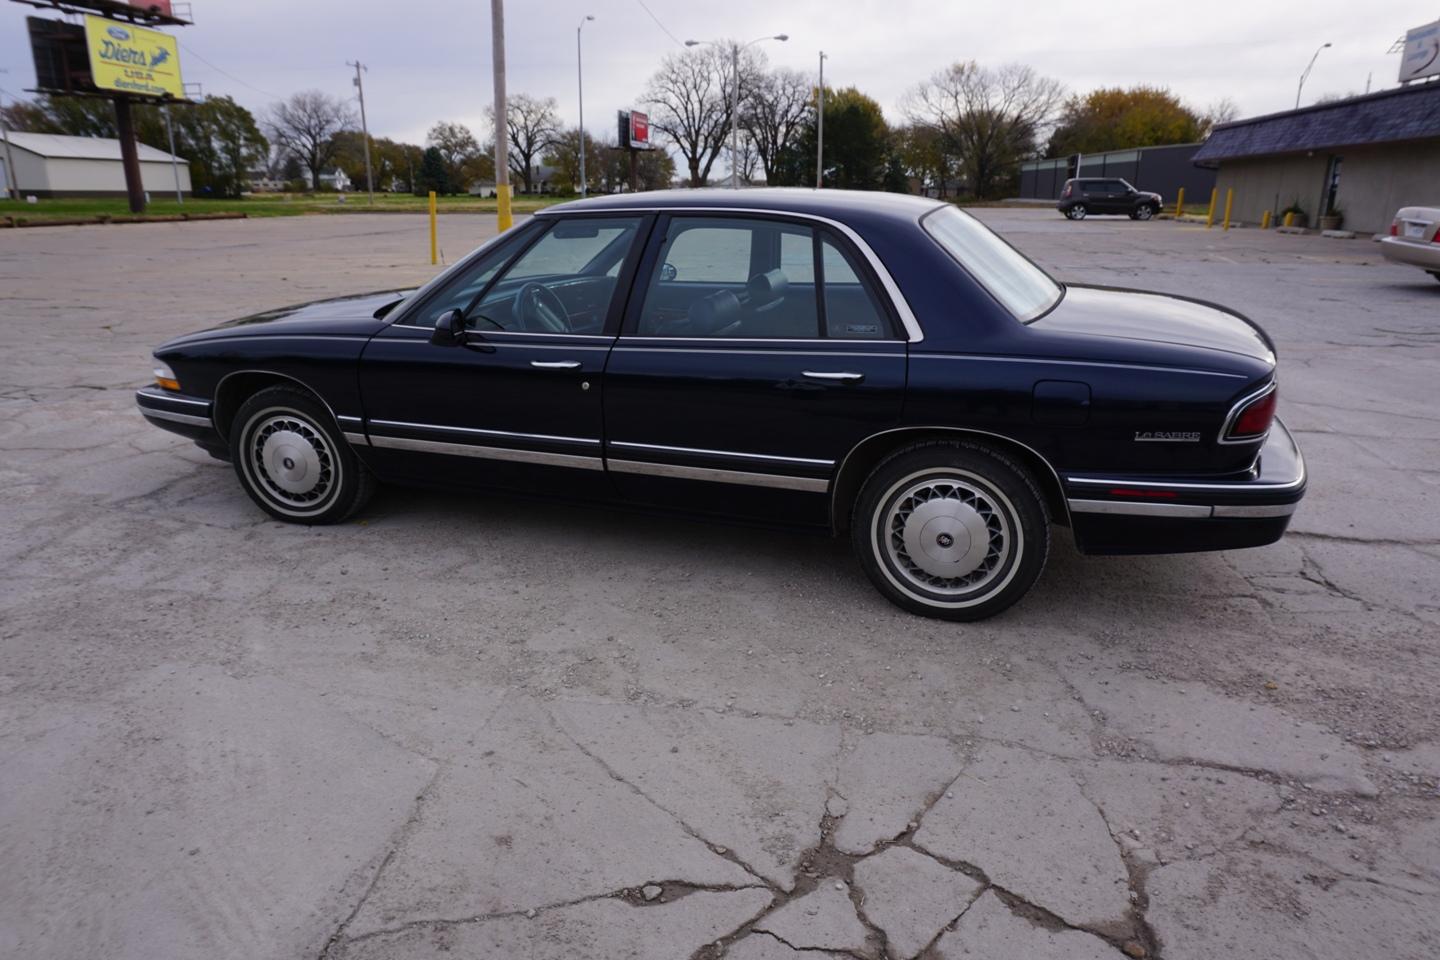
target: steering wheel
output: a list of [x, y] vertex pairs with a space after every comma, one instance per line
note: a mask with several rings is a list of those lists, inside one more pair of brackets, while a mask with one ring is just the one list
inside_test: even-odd
[[561, 300], [552, 290], [538, 282], [531, 282], [524, 285], [517, 293], [514, 301], [513, 312], [520, 322], [520, 329], [554, 333], [569, 333], [568, 314]]

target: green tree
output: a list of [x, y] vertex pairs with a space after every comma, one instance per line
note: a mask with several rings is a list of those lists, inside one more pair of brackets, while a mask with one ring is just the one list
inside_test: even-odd
[[[876, 190], [882, 187], [892, 137], [878, 102], [851, 86], [835, 91], [826, 90], [824, 120], [824, 185], [846, 189]], [[775, 185], [814, 185], [816, 145], [816, 130], [813, 123], [802, 129], [791, 145], [781, 150], [773, 171]]]
[[[452, 192], [464, 192], [474, 179], [493, 179], [493, 158], [487, 158], [473, 134], [464, 124], [449, 122], [440, 122], [431, 127], [427, 135], [427, 143], [439, 153], [446, 167], [448, 189]], [[482, 175], [485, 169], [489, 169], [489, 176]]]
[[[557, 171], [555, 182], [556, 188], [561, 191], [573, 189], [578, 193], [580, 178], [580, 153], [581, 131], [576, 127], [563, 132], [552, 144], [550, 150], [542, 159], [542, 163], [555, 167]], [[603, 160], [601, 146], [586, 132], [584, 137], [587, 190], [595, 191], [600, 181]]]
[[1147, 86], [1137, 86], [1130, 88], [1102, 88], [1068, 99], [1061, 110], [1057, 126], [1049, 140], [1048, 153], [1052, 156], [1063, 156], [1075, 153], [1094, 153], [1118, 149], [1194, 142], [1203, 138], [1207, 120], [1185, 105], [1167, 89]]
[[253, 115], [229, 96], [211, 96], [190, 107], [172, 107], [177, 153], [189, 162], [193, 188], [196, 193], [232, 197], [239, 196], [247, 186], [249, 171], [264, 164], [270, 145], [261, 133]]
[[425, 150], [418, 175], [417, 193], [433, 191], [441, 196], [452, 192], [448, 167], [440, 149], [434, 145]]
[[897, 151], [889, 154], [886, 162], [882, 186], [884, 191], [897, 193], [910, 193], [910, 179], [901, 154]]

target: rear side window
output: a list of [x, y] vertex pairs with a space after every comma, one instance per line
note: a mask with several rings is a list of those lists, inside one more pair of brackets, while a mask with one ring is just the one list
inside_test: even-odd
[[1021, 322], [1028, 322], [1048, 310], [1060, 297], [1062, 288], [1035, 264], [973, 217], [947, 205], [927, 214], [921, 222], [925, 231]]

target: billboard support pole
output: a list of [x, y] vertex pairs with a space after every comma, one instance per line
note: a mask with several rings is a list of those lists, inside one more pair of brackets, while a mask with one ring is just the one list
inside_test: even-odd
[[497, 225], [500, 232], [508, 230], [513, 224], [510, 200], [510, 182], [508, 160], [508, 115], [505, 76], [505, 53], [503, 0], [491, 0], [492, 26], [492, 52], [494, 99], [496, 189], [497, 193]]
[[145, 197], [138, 158], [130, 100], [118, 96], [114, 100], [117, 125], [117, 135], [120, 142], [123, 168], [125, 176], [129, 209], [132, 214], [142, 214], [145, 208]]
[[170, 107], [167, 103], [164, 107], [164, 113], [170, 154], [171, 158], [172, 174], [174, 178], [177, 204], [183, 206], [183, 197], [180, 179], [178, 173], [178, 162], [176, 156], [176, 151]]

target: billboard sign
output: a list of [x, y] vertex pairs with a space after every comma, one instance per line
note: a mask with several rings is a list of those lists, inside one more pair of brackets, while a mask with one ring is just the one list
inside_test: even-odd
[[629, 115], [629, 142], [632, 149], [650, 149], [650, 131], [647, 114], [632, 110]]
[[169, 97], [185, 99], [185, 89], [181, 78], [177, 39], [165, 33], [88, 14], [83, 20], [93, 82], [98, 89], [149, 97]]
[[1440, 20], [1409, 30], [1406, 35], [1400, 64], [1399, 81], [1403, 83], [1430, 76], [1440, 75]]

